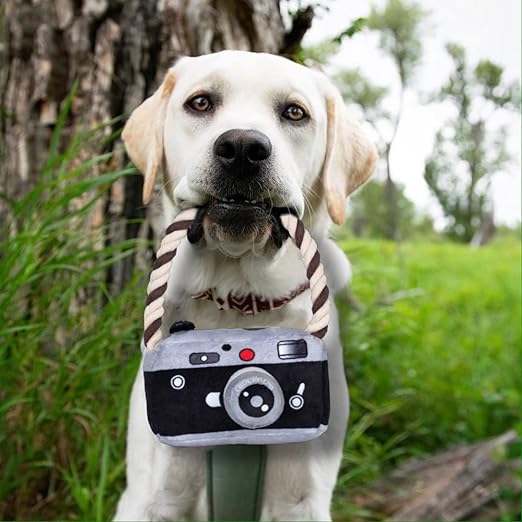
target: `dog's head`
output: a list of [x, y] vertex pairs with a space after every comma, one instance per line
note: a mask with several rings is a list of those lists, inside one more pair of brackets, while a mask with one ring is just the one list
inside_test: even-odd
[[182, 59], [169, 71], [159, 89], [133, 112], [123, 131], [123, 138], [130, 157], [145, 176], [143, 196], [145, 204], [150, 200], [157, 172], [163, 165], [165, 177], [164, 189], [176, 208], [206, 206], [205, 234], [206, 240], [237, 256], [256, 245], [265, 245], [270, 235], [271, 214], [274, 208], [290, 209], [301, 217], [311, 215], [325, 207], [334, 223], [344, 222], [346, 197], [371, 175], [376, 161], [376, 151], [346, 110], [340, 94], [324, 75], [278, 56], [240, 51], [225, 51], [216, 54]]

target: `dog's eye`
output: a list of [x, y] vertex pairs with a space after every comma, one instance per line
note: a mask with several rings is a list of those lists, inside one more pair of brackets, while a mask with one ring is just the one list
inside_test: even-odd
[[304, 119], [307, 115], [303, 108], [297, 105], [294, 104], [290, 105], [283, 111], [282, 116], [286, 119], [293, 121], [299, 121]]
[[212, 104], [209, 97], [202, 95], [198, 95], [191, 98], [188, 102], [188, 106], [192, 109], [199, 112], [204, 112], [212, 110]]

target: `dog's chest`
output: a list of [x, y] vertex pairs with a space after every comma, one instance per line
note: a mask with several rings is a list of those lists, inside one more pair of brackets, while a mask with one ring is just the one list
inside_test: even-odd
[[290, 295], [306, 281], [306, 272], [298, 250], [292, 244], [286, 244], [276, 257], [268, 260], [254, 257], [238, 260], [229, 260], [212, 252], [189, 247], [180, 250], [174, 261], [165, 308], [164, 335], [171, 323], [178, 320], [190, 320], [199, 329], [206, 329], [263, 326], [282, 326], [300, 328], [305, 328], [311, 316], [311, 301], [309, 289], [304, 291], [276, 310], [259, 311], [253, 315], [246, 315], [237, 310], [221, 310], [213, 300], [193, 298], [197, 294], [212, 289], [215, 295], [225, 298], [236, 296], [235, 300], [240, 303], [246, 296], [253, 295], [269, 299], [280, 299]]
[[233, 328], [264, 326], [283, 326], [304, 329], [311, 316], [311, 302], [308, 290], [277, 310], [260, 312], [253, 315], [245, 315], [236, 310], [219, 310], [212, 301], [202, 301], [189, 298], [177, 303], [168, 302], [166, 307], [167, 325], [170, 325], [173, 321], [182, 319], [192, 321], [198, 329]]

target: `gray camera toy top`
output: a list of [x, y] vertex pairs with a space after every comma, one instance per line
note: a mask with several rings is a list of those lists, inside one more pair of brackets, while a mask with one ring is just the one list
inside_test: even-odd
[[276, 444], [307, 441], [321, 435], [327, 428], [330, 408], [327, 353], [322, 339], [327, 331], [329, 318], [328, 289], [316, 245], [300, 221], [291, 214], [281, 216], [281, 222], [302, 253], [310, 285], [313, 315], [306, 330], [281, 327], [199, 330], [189, 321], [178, 321], [170, 328], [171, 335], [162, 340], [161, 333], [164, 300], [173, 257], [195, 215], [195, 208], [181, 213], [169, 228], [162, 242], [151, 274], [145, 311], [144, 354], [144, 377], [148, 419], [152, 430], [162, 442], [175, 446], [211, 446], [229, 444]]

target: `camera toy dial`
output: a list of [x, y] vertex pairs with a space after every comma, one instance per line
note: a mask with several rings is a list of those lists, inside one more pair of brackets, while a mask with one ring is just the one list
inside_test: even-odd
[[294, 410], [300, 410], [304, 405], [304, 400], [303, 395], [305, 388], [305, 384], [303, 381], [299, 386], [296, 394], [290, 397], [289, 402], [289, 406]]
[[184, 388], [185, 384], [185, 378], [181, 375], [176, 375], [171, 378], [170, 382], [171, 386], [174, 390], [180, 390]]

